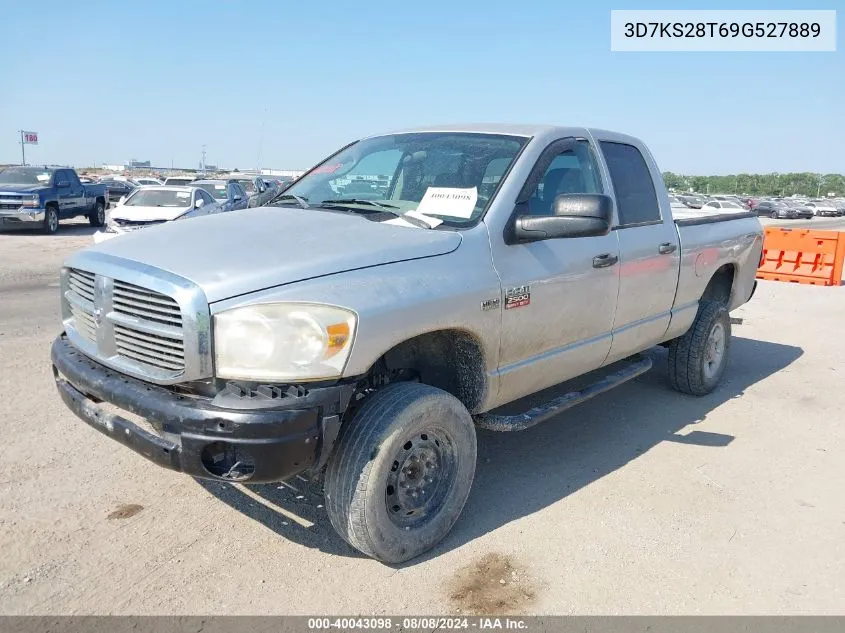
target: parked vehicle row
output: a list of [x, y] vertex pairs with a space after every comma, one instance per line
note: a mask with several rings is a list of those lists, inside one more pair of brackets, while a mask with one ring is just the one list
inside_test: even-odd
[[669, 196], [671, 204], [677, 208], [685, 207], [707, 211], [724, 212], [728, 210], [738, 211], [742, 210], [755, 211], [757, 215], [779, 219], [810, 219], [814, 217], [837, 217], [845, 215], [845, 199], [818, 198], [814, 199], [787, 197], [756, 198], [731, 194], [722, 195], [686, 194], [674, 194]]

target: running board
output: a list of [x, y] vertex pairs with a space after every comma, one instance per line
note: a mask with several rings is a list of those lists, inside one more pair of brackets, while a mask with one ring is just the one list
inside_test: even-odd
[[635, 378], [651, 369], [652, 365], [652, 359], [645, 357], [634, 357], [636, 360], [579, 391], [570, 392], [530, 409], [525, 413], [510, 415], [499, 415], [486, 412], [475, 417], [476, 427], [487, 430], [503, 432], [524, 430], [543, 422], [556, 415], [607, 391]]

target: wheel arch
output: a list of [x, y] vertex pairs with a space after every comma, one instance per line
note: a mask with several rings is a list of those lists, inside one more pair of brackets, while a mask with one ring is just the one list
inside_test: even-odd
[[487, 389], [487, 379], [484, 347], [479, 337], [467, 330], [459, 328], [446, 328], [419, 334], [398, 343], [381, 355], [367, 373], [372, 380], [394, 380], [417, 379], [421, 382], [443, 390], [458, 398], [471, 413], [483, 404]]
[[712, 275], [702, 294], [701, 301], [716, 301], [725, 305], [729, 306], [731, 302], [733, 295], [736, 272], [736, 265], [733, 263], [726, 263], [716, 270]]

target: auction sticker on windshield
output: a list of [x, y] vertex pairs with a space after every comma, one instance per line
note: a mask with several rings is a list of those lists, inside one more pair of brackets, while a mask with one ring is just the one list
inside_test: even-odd
[[38, 174], [36, 177], [39, 182], [46, 182], [50, 180], [50, 174]]
[[476, 205], [478, 197], [477, 187], [467, 188], [428, 187], [416, 210], [419, 214], [442, 215], [461, 218], [471, 218]]
[[186, 199], [190, 198], [191, 193], [187, 192], [176, 192], [176, 197], [182, 199]]

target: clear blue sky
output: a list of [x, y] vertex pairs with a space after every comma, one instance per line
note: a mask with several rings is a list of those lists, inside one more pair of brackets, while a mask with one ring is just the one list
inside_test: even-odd
[[[29, 148], [28, 160], [82, 165], [150, 159], [157, 165], [196, 166], [205, 143], [208, 163], [245, 168], [262, 167], [304, 168], [359, 136], [420, 124], [476, 121], [531, 122], [602, 127], [634, 134], [650, 144], [663, 170], [697, 174], [778, 171], [845, 172], [845, 46], [842, 34], [845, 7], [840, 0], [715, 2], [514, 0], [321, 2], [289, 1], [192, 2], [149, 0], [143, 3], [95, 2], [5, 2], [0, 12], [0, 57], [3, 61], [0, 104], [0, 162], [19, 161], [18, 128], [38, 131], [42, 144]], [[837, 53], [610, 53], [610, 8], [839, 9]]]

